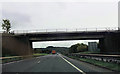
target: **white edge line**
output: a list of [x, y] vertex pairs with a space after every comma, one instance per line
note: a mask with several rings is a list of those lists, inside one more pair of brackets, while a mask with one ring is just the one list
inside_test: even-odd
[[11, 63], [21, 62], [25, 60], [21, 60], [19, 61], [15, 61], [3, 64], [1, 65], [13, 64]]
[[70, 62], [61, 56], [60, 57], [73, 67], [83, 74], [87, 74], [81, 70]]

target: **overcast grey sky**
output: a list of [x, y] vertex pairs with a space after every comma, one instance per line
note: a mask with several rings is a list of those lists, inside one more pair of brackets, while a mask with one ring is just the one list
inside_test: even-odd
[[5, 18], [10, 19], [10, 20], [12, 24], [12, 28], [13, 30], [24, 29], [26, 30], [30, 29], [44, 29], [69, 28], [79, 28], [84, 27], [82, 28], [97, 27], [117, 27], [118, 25], [118, 10], [117, 3], [115, 2], [29, 2], [16, 2], [11, 2], [9, 3], [2, 3], [2, 18], [7, 19]]
[[60, 47], [69, 47], [74, 44], [81, 43], [87, 44], [88, 46], [88, 42], [98, 42], [100, 40], [69, 40], [65, 41], [51, 41], [37, 42], [33, 42], [33, 48], [45, 48], [49, 46]]
[[[8, 2], [2, 3], [2, 10], [0, 9], [2, 13], [2, 19], [9, 19], [12, 25], [12, 30], [24, 30], [41, 29], [63, 29], [70, 28], [68, 29], [79, 28], [88, 28], [93, 27], [97, 28], [104, 27], [118, 27], [118, 3], [116, 2], [111, 2], [107, 1], [109, 2]], [[51, 43], [53, 42], [48, 42], [48, 43], [44, 42], [40, 45], [43, 47], [44, 47], [47, 45], [52, 44], [50, 45], [61, 46], [70, 46], [73, 42], [74, 41], [68, 41], [69, 42], [61, 41], [63, 42]], [[41, 43], [32, 43], [34, 44], [33, 46], [35, 47], [39, 47], [39, 44]], [[87, 43], [86, 41], [82, 41], [81, 42], [82, 42]], [[79, 42], [81, 41], [79, 41], [74, 42], [75, 43]], [[1, 26], [0, 29], [1, 31]], [[44, 44], [46, 43], [46, 45]]]

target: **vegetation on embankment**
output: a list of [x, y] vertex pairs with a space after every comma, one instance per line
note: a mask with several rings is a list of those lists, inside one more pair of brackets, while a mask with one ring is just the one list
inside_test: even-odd
[[8, 57], [2, 57], [0, 60], [2, 60], [0, 63], [6, 63], [16, 61], [24, 59], [22, 56], [10, 56]]
[[73, 56], [68, 56], [68, 57], [79, 60], [85, 62], [98, 66], [99, 66], [112, 70], [116, 71], [120, 71], [120, 64], [112, 63], [105, 62], [101, 61], [94, 60], [92, 59], [80, 58]]
[[88, 46], [86, 44], [80, 43], [79, 43], [72, 45], [69, 49], [69, 53], [75, 53], [84, 52], [88, 50]]
[[100, 52], [96, 52], [87, 51], [83, 52], [78, 52], [81, 54], [100, 54]]
[[41, 56], [48, 55], [47, 53], [34, 53], [36, 54], [25, 56], [11, 56], [1, 57], [0, 59], [0, 63], [6, 63], [16, 61], [26, 59], [32, 57], [37, 57]]
[[46, 53], [36, 53], [32, 55], [35, 56], [33, 57], [40, 56], [49, 55]]

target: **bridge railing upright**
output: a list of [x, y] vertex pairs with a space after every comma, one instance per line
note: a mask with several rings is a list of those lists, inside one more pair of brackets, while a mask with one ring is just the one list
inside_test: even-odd
[[[102, 31], [112, 31], [119, 30], [119, 28], [117, 27], [106, 27], [102, 28], [76, 28], [64, 29], [66, 28], [62, 29], [41, 29], [27, 30], [14, 30], [10, 32], [13, 33], [17, 34], [22, 33], [39, 33], [42, 32], [40, 33], [44, 32], [42, 33], [47, 32], [86, 32], [93, 31], [97, 32]], [[1, 31], [1, 33], [3, 32], [5, 31]]]

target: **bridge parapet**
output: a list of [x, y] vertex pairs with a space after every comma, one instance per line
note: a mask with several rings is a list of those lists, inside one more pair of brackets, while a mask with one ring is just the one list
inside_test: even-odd
[[92, 31], [96, 32], [105, 31], [109, 31], [107, 32], [111, 31], [115, 31], [120, 29], [117, 27], [106, 27], [104, 28], [81, 28], [67, 29], [41, 29], [27, 30], [14, 30], [10, 32], [13, 33], [17, 34], [26, 33], [36, 33], [49, 32], [88, 32]]

